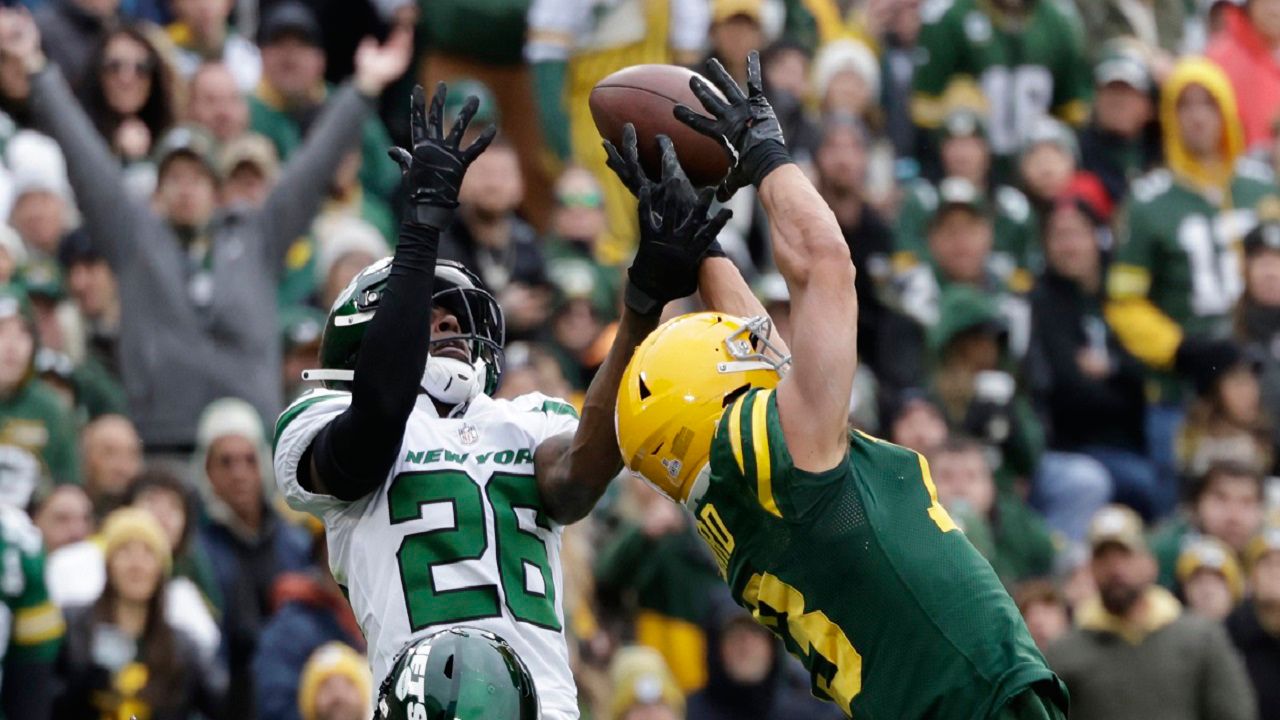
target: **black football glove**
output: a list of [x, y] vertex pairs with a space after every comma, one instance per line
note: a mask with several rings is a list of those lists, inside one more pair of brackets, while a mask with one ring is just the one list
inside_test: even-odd
[[609, 158], [608, 165], [639, 198], [640, 240], [636, 255], [628, 272], [628, 282], [624, 299], [629, 309], [643, 315], [658, 315], [667, 302], [692, 294], [697, 288], [698, 269], [701, 261], [712, 249], [716, 237], [733, 213], [724, 208], [711, 218], [707, 214], [714, 197], [714, 189], [695, 190], [680, 166], [673, 144], [666, 135], [657, 138], [662, 151], [662, 180], [656, 184], [647, 178], [639, 164], [634, 127], [628, 124], [624, 130], [623, 154], [607, 141], [603, 143]]
[[443, 134], [442, 125], [443, 109], [447, 92], [446, 83], [440, 82], [427, 111], [424, 105], [424, 89], [416, 85], [412, 94], [411, 117], [412, 154], [399, 146], [388, 149], [388, 155], [400, 165], [403, 178], [408, 182], [408, 222], [442, 231], [450, 225], [464, 175], [469, 165], [486, 149], [496, 133], [496, 127], [490, 125], [468, 148], [460, 149], [459, 144], [467, 127], [478, 108], [479, 100], [474, 96], [468, 97], [447, 137]]
[[724, 93], [722, 98], [697, 75], [690, 79], [690, 88], [713, 118], [709, 118], [684, 105], [677, 105], [673, 110], [676, 118], [693, 129], [720, 142], [736, 160], [717, 192], [717, 197], [724, 202], [740, 188], [750, 184], [758, 186], [765, 176], [778, 166], [792, 162], [780, 126], [773, 109], [764, 94], [758, 53], [753, 49], [748, 56], [747, 95], [714, 57], [706, 62], [707, 76]]

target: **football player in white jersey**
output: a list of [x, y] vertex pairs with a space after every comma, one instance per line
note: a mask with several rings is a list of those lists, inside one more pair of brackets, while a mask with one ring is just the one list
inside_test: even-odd
[[320, 369], [303, 375], [326, 385], [294, 401], [276, 422], [276, 478], [290, 506], [317, 515], [326, 526], [331, 570], [346, 592], [367, 639], [375, 678], [385, 677], [396, 652], [417, 637], [460, 625], [491, 632], [508, 642], [531, 670], [544, 718], [560, 720], [579, 716], [563, 630], [560, 536], [563, 526], [585, 517], [621, 466], [612, 417], [620, 378], [635, 347], [656, 327], [664, 303], [694, 292], [700, 258], [716, 249], [714, 238], [729, 217], [727, 210], [707, 218], [714, 191], [693, 192], [667, 142], [661, 183], [646, 182], [640, 192], [641, 241], [629, 275], [624, 308], [613, 347], [586, 393], [582, 418], [567, 403], [535, 393], [507, 401], [490, 398], [499, 378], [504, 327], [501, 308], [475, 275], [457, 263], [436, 260], [439, 236], [451, 221], [465, 170], [494, 137], [492, 127], [464, 150], [459, 144], [478, 103], [470, 97], [446, 137], [440, 122], [446, 89], [441, 83], [427, 111], [421, 88], [415, 89], [411, 114], [413, 152], [397, 148], [390, 153], [402, 165], [409, 201], [394, 256], [364, 269], [334, 302], [323, 334]]

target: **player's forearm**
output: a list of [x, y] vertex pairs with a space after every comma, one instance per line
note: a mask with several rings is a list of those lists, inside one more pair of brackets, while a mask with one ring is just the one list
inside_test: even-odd
[[312, 489], [346, 500], [357, 500], [381, 484], [393, 465], [403, 437], [405, 427], [415, 405], [427, 357], [430, 338], [431, 299], [439, 237], [438, 230], [408, 223], [404, 224], [385, 289], [364, 338], [356, 365], [350, 407], [323, 429], [313, 442], [310, 454], [316, 477], [310, 478]]
[[543, 442], [535, 456], [535, 470], [543, 503], [552, 518], [562, 524], [569, 524], [587, 516], [622, 467], [614, 423], [617, 396], [622, 375], [636, 348], [657, 326], [659, 317], [655, 315], [640, 315], [624, 308], [610, 352], [588, 388], [578, 429], [573, 437]]
[[[705, 305], [712, 310], [747, 318], [758, 316], [768, 316], [767, 311], [752, 291], [734, 263], [726, 257], [708, 257], [702, 261], [699, 270], [699, 292]], [[781, 338], [776, 336], [769, 339], [784, 353], [788, 352]]]
[[772, 244], [778, 268], [790, 287], [807, 282], [811, 272], [830, 263], [840, 263], [839, 271], [846, 265], [852, 273], [849, 250], [833, 213], [809, 180], [795, 164], [786, 164], [775, 169], [764, 178], [759, 187], [759, 196], [770, 222]]

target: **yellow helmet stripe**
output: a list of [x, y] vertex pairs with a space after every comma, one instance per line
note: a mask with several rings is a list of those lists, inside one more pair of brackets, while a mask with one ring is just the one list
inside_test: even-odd
[[729, 417], [729, 425], [728, 429], [732, 454], [737, 464], [740, 473], [746, 474], [742, 444], [741, 411], [746, 395], [733, 402], [728, 411]]
[[755, 465], [758, 495], [760, 504], [765, 510], [778, 517], [782, 517], [773, 494], [771, 472], [771, 458], [767, 426], [766, 425], [768, 402], [774, 390], [770, 389], [757, 392], [753, 400], [751, 423], [752, 442], [755, 458]]

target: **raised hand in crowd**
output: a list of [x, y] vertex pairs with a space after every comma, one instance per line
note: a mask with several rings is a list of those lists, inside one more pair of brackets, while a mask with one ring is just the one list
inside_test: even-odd
[[413, 58], [413, 31], [411, 26], [401, 24], [394, 27], [384, 43], [378, 44], [374, 38], [366, 37], [357, 48], [355, 58], [355, 71], [354, 82], [357, 89], [367, 96], [376, 96], [391, 83], [404, 74]]

